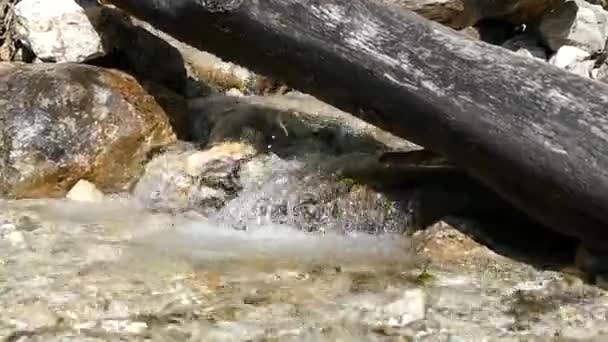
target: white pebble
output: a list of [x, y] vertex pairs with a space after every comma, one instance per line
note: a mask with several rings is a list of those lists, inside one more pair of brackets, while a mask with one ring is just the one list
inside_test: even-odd
[[66, 196], [66, 198], [73, 201], [90, 202], [100, 202], [103, 200], [104, 194], [92, 183], [85, 180], [79, 180], [77, 184], [73, 186]]
[[22, 232], [20, 231], [12, 231], [7, 235], [7, 239], [13, 247], [20, 248], [26, 247], [26, 243], [25, 238]]

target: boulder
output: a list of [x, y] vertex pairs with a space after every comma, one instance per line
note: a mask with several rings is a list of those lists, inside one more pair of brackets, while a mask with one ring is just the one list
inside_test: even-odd
[[173, 142], [175, 137], [166, 114], [153, 98], [131, 77], [121, 72], [72, 63], [49, 64], [43, 63], [0, 67], [0, 194], [10, 197], [61, 197], [81, 179], [86, 179], [97, 186], [103, 192], [124, 191], [141, 173], [149, 151], [156, 146]]
[[50, 62], [82, 62], [102, 56], [108, 52], [107, 43], [95, 28], [95, 22], [101, 17], [103, 8], [96, 5], [96, 1], [55, 0], [51, 1], [39, 0], [22, 0], [14, 7], [14, 25], [15, 37], [31, 50], [39, 60]]
[[554, 51], [558, 51], [560, 47], [567, 45], [577, 47], [592, 54], [604, 49], [606, 41], [608, 37], [608, 11], [604, 10], [601, 6], [591, 4], [583, 0], [568, 0], [552, 11], [543, 16], [539, 25], [539, 31], [545, 44]]

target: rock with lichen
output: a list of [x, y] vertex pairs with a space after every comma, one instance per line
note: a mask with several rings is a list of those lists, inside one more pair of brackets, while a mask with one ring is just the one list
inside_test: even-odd
[[62, 196], [81, 179], [86, 179], [105, 192], [124, 191], [141, 173], [149, 151], [156, 146], [173, 142], [175, 137], [166, 114], [156, 102], [132, 77], [120, 72], [84, 65], [64, 63], [60, 64], [29, 64], [9, 65], [0, 68], [0, 193], [4, 196], [21, 198], [26, 197], [55, 197]]

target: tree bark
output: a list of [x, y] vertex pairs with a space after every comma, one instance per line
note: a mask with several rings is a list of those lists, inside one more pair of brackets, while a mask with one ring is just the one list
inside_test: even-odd
[[181, 40], [263, 74], [282, 79], [292, 86], [388, 131], [443, 155], [539, 222], [556, 230], [598, 245], [608, 245], [608, 165], [608, 85], [582, 78], [537, 60], [516, 55], [504, 49], [464, 38], [451, 29], [429, 21], [414, 13], [367, 0], [111, 0], [111, 2]]

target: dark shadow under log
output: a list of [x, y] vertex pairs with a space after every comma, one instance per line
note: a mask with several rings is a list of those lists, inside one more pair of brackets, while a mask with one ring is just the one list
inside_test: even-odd
[[539, 61], [516, 55], [499, 47], [466, 39], [452, 30], [431, 22], [413, 13], [365, 0], [231, 0], [217, 1], [183, 0], [110, 0], [114, 4], [143, 19], [179, 39], [260, 73], [282, 79], [290, 85], [386, 130], [443, 155], [542, 224], [601, 248], [608, 245], [608, 119], [605, 109], [608, 104], [608, 85], [585, 79]]

